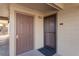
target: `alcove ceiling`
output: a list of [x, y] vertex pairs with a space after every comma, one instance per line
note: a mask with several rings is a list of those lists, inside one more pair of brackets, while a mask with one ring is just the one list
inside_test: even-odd
[[21, 5], [34, 10], [44, 13], [49, 13], [53, 11], [57, 11], [58, 10], [54, 8], [45, 3], [19, 3], [19, 5]]

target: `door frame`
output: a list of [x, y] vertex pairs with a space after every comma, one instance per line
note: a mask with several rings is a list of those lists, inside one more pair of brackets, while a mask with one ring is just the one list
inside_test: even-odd
[[[57, 53], [57, 13], [53, 14], [47, 16], [44, 16], [44, 18], [46, 17], [53, 16], [54, 15], [56, 20], [55, 27], [56, 30], [55, 35], [55, 49]], [[43, 29], [44, 27], [43, 31], [44, 32], [45, 32], [45, 28], [44, 28], [45, 21], [44, 20], [46, 19], [43, 20], [44, 24], [43, 22]], [[44, 47], [45, 45], [45, 33], [44, 34]]]
[[[15, 20], [16, 18], [16, 13], [19, 13], [24, 15], [33, 17], [33, 35], [32, 33], [33, 37], [33, 50], [34, 48], [34, 15], [29, 14], [24, 12], [16, 11], [14, 12], [15, 16]], [[15, 46], [16, 44], [17, 42], [15, 42]], [[14, 21], [16, 22], [16, 20]], [[14, 40], [16, 41], [16, 39]], [[17, 51], [15, 52], [17, 53]], [[15, 24], [16, 24], [17, 23], [15, 23]], [[16, 26], [15, 25], [15, 27], [16, 27]], [[15, 30], [16, 32], [16, 29]], [[15, 34], [16, 36], [16, 33]], [[16, 48], [15, 47], [15, 49], [16, 49]], [[17, 55], [18, 54], [16, 54], [16, 55]]]

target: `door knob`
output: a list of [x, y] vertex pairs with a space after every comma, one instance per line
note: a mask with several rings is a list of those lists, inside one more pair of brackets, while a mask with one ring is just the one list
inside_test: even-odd
[[19, 38], [17, 34], [16, 37], [17, 40]]

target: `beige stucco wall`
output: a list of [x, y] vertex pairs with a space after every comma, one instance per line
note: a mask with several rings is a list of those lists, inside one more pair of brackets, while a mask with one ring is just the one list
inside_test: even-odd
[[9, 11], [8, 4], [4, 3], [1, 4], [0, 2], [0, 16], [8, 17], [9, 15]]
[[43, 34], [43, 19], [39, 19], [36, 15], [34, 22], [34, 26], [35, 24], [34, 29], [34, 34], [35, 38], [34, 42], [35, 46], [34, 44], [35, 48], [36, 49], [40, 48], [44, 46], [43, 37], [44, 37]]
[[11, 4], [10, 7], [10, 55], [16, 55], [16, 22], [15, 15], [15, 11], [21, 12], [31, 15], [35, 16], [34, 17], [34, 49], [37, 49], [43, 47], [43, 18], [40, 19], [39, 16], [42, 16], [41, 13], [33, 11], [33, 10], [26, 8], [22, 6], [20, 6], [16, 4]]
[[53, 3], [62, 9], [64, 9], [64, 3]]
[[[58, 27], [57, 32], [57, 53], [61, 55], [68, 56], [73, 56], [71, 55], [76, 56], [78, 55], [79, 57], [79, 8], [77, 7], [71, 7], [73, 8], [68, 7], [70, 8], [65, 8], [64, 10], [59, 12], [58, 15], [58, 21], [57, 25], [58, 23], [57, 29]], [[63, 23], [61, 22], [65, 23], [63, 25], [59, 25], [59, 23]]]

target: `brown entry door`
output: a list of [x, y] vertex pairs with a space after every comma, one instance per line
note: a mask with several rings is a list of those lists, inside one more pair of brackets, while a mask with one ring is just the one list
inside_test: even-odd
[[56, 48], [56, 15], [50, 15], [52, 16], [48, 16], [44, 18], [44, 46], [47, 46], [52, 48]]
[[33, 17], [31, 16], [26, 15], [18, 13], [16, 13], [16, 54], [19, 54], [33, 49]]

